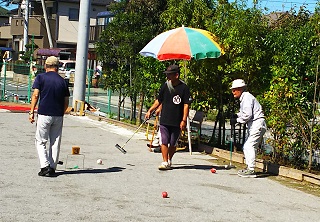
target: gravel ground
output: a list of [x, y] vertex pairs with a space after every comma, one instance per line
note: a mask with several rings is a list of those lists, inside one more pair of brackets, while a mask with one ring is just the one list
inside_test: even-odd
[[[150, 153], [147, 149], [144, 133], [137, 133], [126, 146], [127, 154], [123, 154], [115, 148], [115, 144], [123, 145], [134, 131], [84, 117], [66, 115], [65, 120], [60, 157], [64, 164], [58, 166], [57, 176], [52, 178], [40, 177], [37, 174], [39, 170], [39, 163], [34, 143], [35, 125], [29, 124], [27, 113], [20, 113], [0, 112], [0, 118], [1, 144], [0, 149], [1, 159], [0, 182], [0, 221], [117, 221], [180, 221], [304, 221], [320, 221], [320, 198], [282, 185], [266, 177], [258, 178], [241, 178], [236, 175], [237, 169], [228, 169], [212, 164], [212, 156], [199, 153], [178, 152], [174, 157], [173, 170], [164, 172], [157, 169], [161, 161], [161, 154], [155, 153]], [[71, 155], [71, 146], [80, 146], [82, 155]], [[162, 198], [162, 191], [168, 192], [168, 198]], [[96, 164], [97, 159], [103, 159], [103, 165]], [[217, 168], [217, 173], [210, 173], [213, 167]]]

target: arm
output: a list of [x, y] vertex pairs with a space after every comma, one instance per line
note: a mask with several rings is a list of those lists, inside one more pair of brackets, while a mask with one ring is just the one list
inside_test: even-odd
[[29, 114], [29, 120], [31, 123], [35, 122], [34, 117], [34, 112], [37, 102], [38, 104], [39, 94], [39, 89], [34, 89], [33, 96], [32, 94], [31, 101], [31, 106]]
[[69, 97], [65, 97], [64, 104], [64, 113], [65, 113], [68, 107], [69, 103]]
[[158, 100], [155, 100], [154, 104], [152, 105], [148, 111], [145, 116], [145, 119], [149, 119], [151, 114], [153, 111], [155, 109], [159, 107], [160, 103]]
[[186, 128], [187, 120], [189, 113], [189, 104], [184, 104], [183, 111], [183, 116], [182, 120], [180, 124], [180, 129], [183, 130]]
[[160, 113], [162, 109], [162, 104], [160, 104], [155, 112], [155, 115], [158, 116], [159, 116]]

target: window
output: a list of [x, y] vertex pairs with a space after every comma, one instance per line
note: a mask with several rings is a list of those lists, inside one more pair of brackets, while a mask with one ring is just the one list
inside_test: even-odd
[[78, 21], [79, 19], [79, 9], [75, 8], [69, 8], [69, 21]]
[[103, 24], [104, 22], [104, 18], [98, 18], [97, 21], [98, 21], [98, 25], [105, 25]]
[[47, 7], [47, 12], [48, 18], [52, 18], [53, 12], [53, 8], [51, 7]]
[[105, 25], [109, 24], [113, 19], [113, 17], [107, 17], [109, 18], [105, 18]]

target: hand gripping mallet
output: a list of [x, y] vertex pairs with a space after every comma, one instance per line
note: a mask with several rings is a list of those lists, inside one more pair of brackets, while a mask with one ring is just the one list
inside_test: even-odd
[[115, 145], [116, 148], [120, 150], [123, 154], [126, 154], [127, 151], [124, 148], [125, 146], [133, 137], [140, 129], [143, 125], [144, 124], [149, 120], [151, 116], [155, 113], [156, 109], [154, 109], [150, 115], [148, 119], [147, 117], [140, 125], [133, 134], [125, 143], [122, 147], [118, 144]]

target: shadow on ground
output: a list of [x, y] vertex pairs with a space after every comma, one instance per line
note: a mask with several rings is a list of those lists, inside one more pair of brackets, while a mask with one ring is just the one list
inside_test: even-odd
[[224, 166], [214, 165], [198, 165], [182, 164], [174, 164], [174, 166], [172, 166], [172, 169], [188, 169], [205, 170], [209, 170], [213, 168], [215, 168], [217, 170], [227, 170], [229, 169]]
[[54, 177], [57, 177], [62, 175], [77, 174], [92, 174], [109, 173], [120, 172], [127, 168], [117, 167], [110, 167], [112, 168], [102, 169], [95, 169], [91, 168], [87, 169], [81, 169], [73, 170], [75, 169], [65, 170], [60, 170], [55, 173]]

